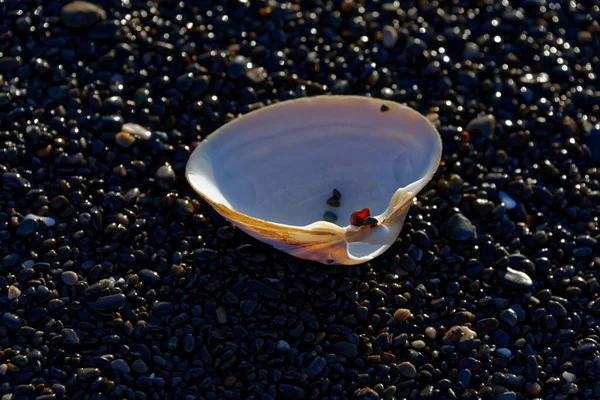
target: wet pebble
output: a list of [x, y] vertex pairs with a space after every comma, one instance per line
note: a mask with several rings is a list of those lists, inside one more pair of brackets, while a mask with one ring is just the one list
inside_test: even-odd
[[10, 330], [14, 331], [20, 328], [24, 323], [23, 319], [20, 317], [14, 314], [9, 312], [5, 312], [2, 317], [2, 320], [5, 326]]
[[290, 384], [283, 383], [279, 385], [279, 392], [282, 397], [288, 399], [298, 399], [296, 400], [304, 399], [306, 395], [305, 390], [297, 386]]
[[106, 14], [102, 8], [92, 3], [85, 1], [73, 1], [63, 6], [60, 14], [62, 22], [69, 28], [87, 28], [106, 18]]
[[76, 273], [72, 271], [66, 271], [61, 274], [61, 279], [64, 284], [68, 286], [74, 286], [78, 281], [78, 277]]
[[77, 334], [73, 329], [65, 328], [61, 330], [62, 342], [65, 346], [76, 346], [80, 344], [80, 339]]
[[505, 271], [499, 272], [499, 278], [501, 283], [512, 287], [517, 289], [526, 290], [532, 288], [533, 282], [529, 276], [523, 272], [507, 267]]
[[395, 46], [398, 40], [398, 33], [394, 27], [389, 25], [387, 25], [382, 28], [382, 43], [385, 48], [391, 48]]
[[174, 184], [176, 178], [175, 173], [171, 165], [167, 164], [162, 166], [156, 171], [155, 178], [156, 182], [160, 188], [167, 190], [171, 188]]
[[27, 237], [32, 235], [37, 231], [38, 227], [38, 222], [35, 220], [31, 219], [27, 219], [20, 223], [18, 227], [16, 232], [18, 237]]
[[407, 361], [403, 362], [398, 366], [400, 374], [405, 377], [411, 379], [415, 377], [417, 373], [416, 369], [413, 364]]
[[108, 295], [109, 296], [100, 297], [97, 301], [89, 303], [91, 308], [95, 310], [102, 311], [113, 311], [118, 309], [125, 303], [126, 297], [121, 292], [116, 294]]
[[446, 227], [446, 234], [449, 239], [457, 241], [464, 241], [469, 240], [475, 237], [476, 233], [476, 229], [469, 219], [461, 214], [454, 214], [448, 221]]

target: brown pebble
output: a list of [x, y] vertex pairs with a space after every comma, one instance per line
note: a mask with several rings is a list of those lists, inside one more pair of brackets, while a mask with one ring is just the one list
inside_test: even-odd
[[132, 146], [135, 142], [135, 137], [130, 134], [126, 132], [120, 132], [116, 135], [115, 139], [116, 143], [120, 146], [124, 148], [128, 148]]
[[411, 315], [411, 314], [410, 310], [401, 308], [397, 310], [396, 310], [393, 316], [393, 318], [397, 323], [401, 323], [408, 319]]
[[463, 143], [469, 143], [470, 141], [470, 136], [468, 132], [466, 131], [461, 131], [460, 136]]
[[477, 336], [476, 332], [472, 331], [471, 329], [466, 326], [453, 326], [444, 334], [443, 339], [443, 344], [454, 344], [458, 342], [462, 336], [467, 335], [473, 336]]

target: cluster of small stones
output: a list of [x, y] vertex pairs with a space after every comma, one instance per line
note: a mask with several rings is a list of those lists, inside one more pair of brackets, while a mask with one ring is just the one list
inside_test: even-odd
[[[305, 399], [600, 399], [600, 296], [599, 271], [600, 117], [600, 7], [592, 2], [529, 0], [479, 2], [314, 0], [306, 1], [98, 1], [101, 6], [83, 2], [3, 0], [0, 4], [0, 391], [1, 399]], [[407, 104], [434, 120], [444, 140], [443, 161], [435, 177], [411, 206], [403, 231], [391, 249], [371, 263], [350, 267], [329, 267], [298, 260], [255, 241], [223, 220], [195, 195], [184, 180], [184, 166], [197, 141], [235, 117], [274, 102], [325, 93], [369, 95]]]

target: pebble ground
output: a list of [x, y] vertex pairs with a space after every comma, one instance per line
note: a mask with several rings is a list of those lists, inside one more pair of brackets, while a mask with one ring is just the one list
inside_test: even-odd
[[[595, 1], [357, 1], [349, 0], [263, 1], [111, 1], [3, 0], [0, 5], [0, 399], [124, 399], [596, 399], [600, 399], [600, 291], [599, 276], [600, 117], [600, 7]], [[396, 245], [373, 262], [356, 267], [328, 267], [294, 259], [256, 241], [231, 226], [201, 201], [184, 180], [184, 166], [198, 141], [236, 116], [278, 101], [327, 93], [369, 95], [409, 104], [436, 122], [444, 141], [443, 162], [431, 183], [418, 196]]]

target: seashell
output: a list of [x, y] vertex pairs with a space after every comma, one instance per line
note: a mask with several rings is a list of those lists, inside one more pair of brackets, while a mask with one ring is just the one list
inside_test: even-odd
[[[191, 186], [219, 213], [243, 231], [256, 238], [294, 256], [328, 264], [358, 264], [368, 261], [381, 254], [393, 244], [400, 232], [412, 200], [433, 176], [440, 162], [442, 147], [440, 135], [428, 120], [416, 111], [391, 101], [355, 96], [319, 96], [281, 102], [249, 113], [223, 126], [201, 142], [191, 155], [186, 168], [186, 177]], [[376, 224], [359, 226], [347, 225], [354, 211], [368, 208]], [[341, 196], [340, 204], [334, 209], [327, 202], [335, 188]], [[324, 212], [335, 211], [336, 223], [323, 220]]]

